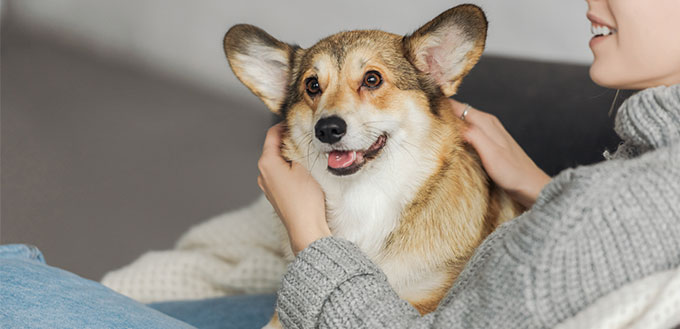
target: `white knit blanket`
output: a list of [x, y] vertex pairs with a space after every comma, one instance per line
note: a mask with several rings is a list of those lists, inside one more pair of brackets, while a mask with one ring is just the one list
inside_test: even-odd
[[632, 329], [667, 329], [680, 327], [680, 268], [657, 273], [630, 283], [601, 298], [575, 316], [560, 324], [556, 329], [584, 329], [588, 328], [609, 329], [627, 328]]
[[278, 230], [281, 226], [266, 198], [262, 196], [252, 204], [242, 209], [215, 217], [192, 228], [180, 238], [172, 250], [146, 252], [131, 264], [108, 273], [102, 279], [103, 284], [116, 291], [143, 303], [176, 300], [188, 300], [239, 294], [273, 293], [278, 289], [280, 280], [286, 269], [287, 262], [283, 256]]

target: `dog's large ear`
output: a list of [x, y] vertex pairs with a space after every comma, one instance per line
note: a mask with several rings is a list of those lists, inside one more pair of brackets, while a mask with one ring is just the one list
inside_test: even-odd
[[253, 93], [259, 97], [272, 112], [278, 114], [286, 95], [290, 71], [290, 59], [293, 55], [294, 47], [276, 39], [261, 29], [251, 25], [241, 24], [232, 27], [225, 35], [223, 45], [230, 66], [235, 74]]
[[483, 11], [475, 5], [466, 4], [457, 6], [444, 12], [408, 36], [404, 37], [403, 42], [406, 56], [417, 69], [430, 75], [439, 85], [442, 91], [447, 97], [454, 95], [462, 79], [478, 61], [484, 49], [488, 24]]

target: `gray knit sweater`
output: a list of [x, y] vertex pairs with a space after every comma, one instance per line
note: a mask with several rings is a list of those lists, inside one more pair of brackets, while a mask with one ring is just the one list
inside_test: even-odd
[[598, 164], [563, 171], [544, 188], [532, 209], [500, 227], [484, 241], [435, 312], [422, 316], [406, 302], [400, 299], [389, 285], [384, 274], [352, 243], [332, 237], [316, 241], [300, 253], [283, 278], [277, 306], [281, 322], [289, 328], [549, 328], [574, 315], [599, 298], [625, 284], [656, 272], [680, 266], [680, 85], [645, 90], [629, 98], [618, 111], [615, 129], [624, 142], [613, 155], [605, 154], [609, 160]]

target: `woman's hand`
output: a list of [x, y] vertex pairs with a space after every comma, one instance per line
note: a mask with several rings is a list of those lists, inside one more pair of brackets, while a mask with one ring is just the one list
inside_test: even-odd
[[296, 255], [311, 243], [323, 237], [331, 235], [325, 216], [325, 206], [324, 195], [319, 185], [305, 168], [294, 162], [288, 162], [281, 156], [282, 124], [279, 123], [268, 130], [264, 144], [262, 154], [258, 162], [259, 171], [258, 184], [275, 210], [288, 232], [292, 248]]
[[[468, 126], [463, 138], [472, 145], [480, 156], [485, 169], [494, 182], [507, 191], [513, 199], [528, 208], [533, 205], [544, 186], [552, 179], [536, 165], [504, 128], [498, 119], [492, 115], [469, 107], [464, 119]], [[466, 109], [466, 105], [451, 99], [455, 114], [460, 117]]]

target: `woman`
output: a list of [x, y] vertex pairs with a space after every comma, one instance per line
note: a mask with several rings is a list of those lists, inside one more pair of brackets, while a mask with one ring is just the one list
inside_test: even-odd
[[596, 165], [566, 170], [551, 180], [528, 157], [493, 116], [454, 102], [454, 109], [470, 125], [464, 137], [479, 153], [485, 168], [493, 180], [512, 194], [517, 201], [532, 207], [528, 212], [498, 229], [481, 245], [435, 313], [422, 316], [391, 289], [383, 273], [352, 244], [332, 237], [326, 224], [322, 192], [302, 166], [282, 160], [279, 149], [281, 127], [275, 126], [268, 132], [259, 165], [261, 173], [258, 182], [288, 230], [292, 246], [298, 255], [285, 276], [279, 293], [277, 310], [283, 326], [294, 328], [530, 328], [553, 327], [572, 317], [604, 296], [630, 283], [680, 267], [680, 38], [677, 33], [680, 29], [680, 0], [588, 0], [588, 17], [598, 35], [589, 42], [595, 58], [589, 74], [601, 86], [620, 89], [645, 89], [627, 100], [618, 111], [615, 129], [624, 142], [608, 161]]

